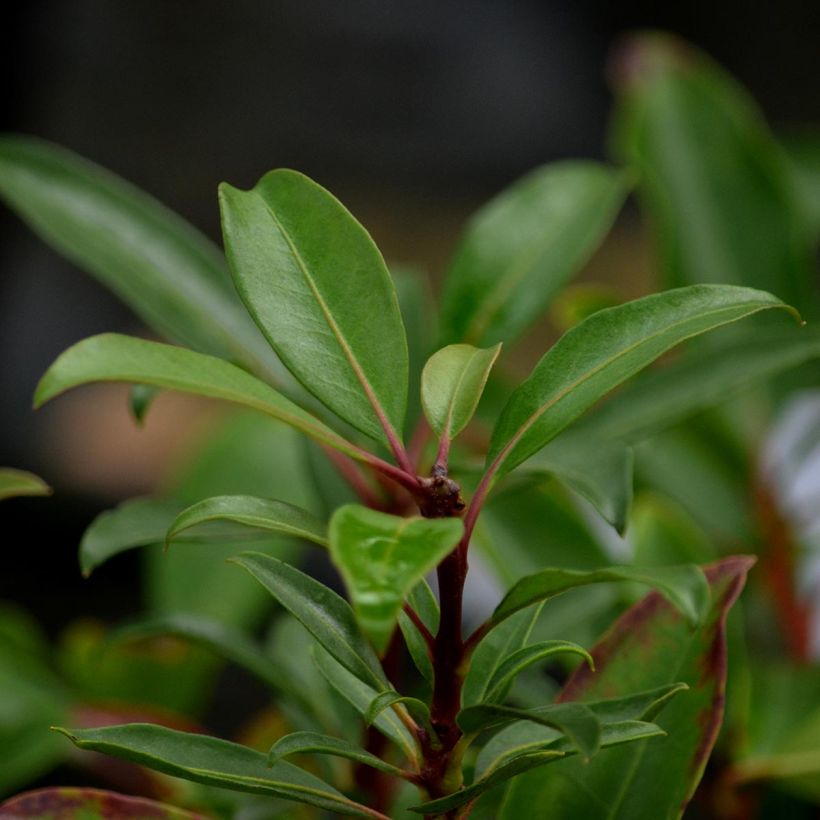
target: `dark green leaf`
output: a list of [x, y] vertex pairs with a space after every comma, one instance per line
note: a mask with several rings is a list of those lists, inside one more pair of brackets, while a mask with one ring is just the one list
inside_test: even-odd
[[[432, 661], [428, 644], [415, 625], [405, 612], [399, 611], [398, 622], [410, 655], [417, 668], [427, 682], [432, 685], [434, 680], [434, 674]], [[406, 603], [416, 612], [431, 634], [435, 635], [438, 629], [440, 613], [438, 601], [426, 581], [423, 580], [412, 589]]]
[[700, 285], [653, 295], [596, 313], [565, 334], [538, 363], [528, 379], [513, 392], [493, 432], [487, 463], [501, 474], [508, 472], [534, 454], [611, 390], [681, 341], [763, 310], [774, 308], [790, 309], [778, 299], [765, 292], [732, 286]]
[[299, 802], [347, 815], [363, 817], [385, 817], [379, 813], [354, 802], [315, 776], [286, 762], [280, 762], [268, 768], [266, 756], [249, 748], [216, 738], [181, 732], [149, 724], [131, 724], [86, 730], [56, 728], [81, 749], [100, 752], [137, 763], [167, 774], [200, 783], [241, 791], [263, 794]]
[[782, 144], [787, 158], [795, 200], [800, 210], [809, 237], [816, 243], [820, 236], [820, 133], [814, 132], [791, 134], [784, 139]]
[[222, 183], [219, 194], [226, 251], [237, 289], [254, 319], [284, 363], [304, 386], [339, 416], [377, 440], [386, 442], [385, 427], [398, 437], [402, 434], [408, 391], [408, 359], [407, 344], [394, 287], [381, 255], [367, 232], [334, 196], [301, 174], [285, 169], [268, 172], [251, 191], [242, 191]]
[[139, 424], [142, 425], [153, 402], [159, 393], [159, 389], [148, 385], [137, 384], [131, 387], [129, 397], [131, 411], [135, 421]]
[[524, 331], [543, 310], [551, 298], [583, 265], [609, 229], [627, 191], [625, 175], [591, 162], [570, 161], [541, 167], [519, 180], [484, 207], [473, 217], [457, 251], [445, 283], [442, 312], [442, 337], [444, 343], [461, 342], [487, 346], [499, 341], [510, 342]]
[[425, 702], [413, 697], [402, 695], [395, 691], [381, 692], [374, 698], [363, 715], [366, 726], [374, 723], [380, 714], [389, 708], [400, 705], [404, 709], [427, 731], [429, 737], [435, 741], [436, 733], [432, 725], [429, 708]]
[[392, 634], [404, 599], [413, 587], [457, 545], [463, 533], [463, 523], [457, 518], [400, 518], [356, 505], [348, 505], [336, 511], [330, 520], [329, 531], [331, 557], [344, 578], [360, 625], [380, 652], [385, 650]]
[[51, 494], [51, 489], [42, 479], [30, 472], [9, 468], [0, 468], [0, 500], [7, 498], [19, 496], [42, 496]]

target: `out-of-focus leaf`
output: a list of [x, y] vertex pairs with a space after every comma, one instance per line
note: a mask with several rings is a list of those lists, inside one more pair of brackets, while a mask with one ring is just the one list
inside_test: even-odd
[[705, 569], [712, 593], [710, 610], [701, 624], [693, 628], [656, 591], [649, 594], [616, 622], [592, 653], [598, 670], [594, 673], [580, 666], [561, 693], [561, 702], [594, 701], [604, 696], [617, 697], [650, 686], [662, 686], [676, 680], [688, 684], [691, 690], [676, 697], [654, 721], [670, 736], [653, 740], [651, 750], [641, 742], [602, 754], [583, 766], [569, 760], [536, 778], [524, 776], [511, 785], [502, 818], [521, 817], [525, 806], [548, 805], [557, 820], [596, 815], [604, 805], [613, 817], [634, 820], [655, 820], [659, 817], [679, 817], [698, 783], [722, 721], [726, 667], [725, 617], [741, 590], [752, 559], [740, 557], [726, 559]]
[[330, 553], [347, 586], [358, 622], [380, 653], [385, 650], [392, 634], [404, 599], [413, 587], [455, 547], [463, 533], [463, 523], [457, 518], [403, 518], [379, 512], [357, 505], [347, 505], [334, 512], [329, 525]]
[[512, 394], [493, 431], [487, 462], [500, 475], [510, 471], [539, 450], [610, 391], [674, 346], [684, 340], [767, 309], [778, 308], [794, 311], [771, 294], [747, 288], [715, 285], [698, 285], [652, 295], [596, 313], [565, 334], [541, 359], [528, 378]]
[[39, 496], [50, 495], [52, 490], [42, 479], [30, 472], [9, 468], [0, 468], [0, 500], [17, 496]]
[[586, 282], [569, 286], [557, 296], [551, 307], [550, 314], [558, 328], [564, 332], [600, 310], [622, 304], [624, 299], [615, 289], [608, 285]]
[[109, 172], [60, 147], [30, 137], [4, 136], [0, 141], [0, 196], [48, 243], [111, 289], [156, 331], [176, 341], [207, 353], [239, 361], [262, 375], [278, 375], [283, 369], [237, 298], [220, 251], [196, 229], [149, 196]]
[[786, 154], [795, 198], [802, 215], [804, 224], [810, 238], [816, 243], [820, 235], [820, 132], [793, 134], [781, 140], [781, 144]]
[[463, 342], [483, 346], [512, 341], [536, 319], [554, 294], [582, 267], [610, 227], [626, 193], [627, 186], [624, 174], [592, 162], [572, 161], [544, 166], [533, 171], [515, 183], [482, 208], [472, 219], [457, 250], [445, 282], [442, 310], [442, 343]]
[[131, 412], [135, 420], [138, 424], [142, 425], [153, 402], [159, 393], [159, 389], [148, 385], [137, 384], [131, 386], [129, 394], [129, 399]]
[[704, 55], [664, 34], [637, 35], [626, 47], [616, 78], [621, 100], [615, 123], [615, 151], [638, 172], [640, 188], [655, 232], [663, 275], [670, 286], [704, 283], [747, 285], [772, 292], [808, 315], [816, 313], [810, 291], [814, 275], [810, 249], [791, 187], [786, 163], [748, 93]]
[[291, 170], [274, 170], [265, 175], [251, 191], [242, 191], [222, 183], [219, 196], [227, 258], [239, 293], [255, 321], [285, 364], [303, 385], [335, 413], [366, 434], [386, 444], [385, 425], [400, 437], [403, 429], [408, 391], [408, 358], [407, 343], [394, 286], [381, 255], [367, 232], [333, 195], [306, 177]]
[[[432, 685], [434, 678], [434, 672], [428, 644], [408, 615], [403, 611], [399, 613], [398, 623], [406, 643], [410, 655], [417, 668], [427, 682]], [[435, 635], [438, 629], [440, 614], [438, 601], [426, 581], [423, 580], [412, 589], [406, 602], [418, 615], [431, 634]]]
[[144, 765], [164, 773], [201, 783], [292, 800], [347, 815], [366, 817], [383, 817], [383, 815], [359, 805], [313, 775], [288, 763], [278, 762], [269, 768], [265, 755], [243, 746], [212, 737], [181, 732], [149, 724], [132, 724], [88, 730], [56, 728], [81, 749], [100, 752]]

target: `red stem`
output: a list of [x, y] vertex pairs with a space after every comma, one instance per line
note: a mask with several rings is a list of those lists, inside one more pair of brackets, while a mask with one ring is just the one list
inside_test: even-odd
[[355, 492], [364, 505], [376, 509], [381, 509], [383, 505], [377, 494], [355, 462], [350, 458], [326, 445], [321, 445], [323, 450], [330, 461], [344, 479]]

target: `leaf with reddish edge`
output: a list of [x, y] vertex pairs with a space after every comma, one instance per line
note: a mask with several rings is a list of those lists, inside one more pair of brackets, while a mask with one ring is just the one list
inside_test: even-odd
[[90, 820], [180, 820], [197, 820], [205, 815], [191, 813], [156, 801], [109, 791], [89, 788], [56, 787], [34, 790], [18, 795], [0, 804], [0, 819], [5, 820], [71, 820], [80, 817]]
[[499, 820], [518, 818], [534, 805], [549, 805], [552, 820], [606, 815], [609, 820], [654, 820], [680, 817], [700, 780], [723, 718], [727, 664], [725, 626], [727, 614], [742, 589], [754, 558], [742, 556], [728, 558], [704, 568], [712, 596], [711, 608], [698, 628], [693, 628], [658, 592], [651, 592], [617, 621], [592, 652], [598, 672], [580, 666], [559, 695], [559, 702], [586, 701], [618, 697], [673, 681], [685, 681], [691, 688], [672, 701], [655, 721], [669, 736], [652, 740], [651, 754], [643, 741], [606, 751], [585, 765], [573, 760], [560, 761], [534, 775], [523, 775], [510, 786]]

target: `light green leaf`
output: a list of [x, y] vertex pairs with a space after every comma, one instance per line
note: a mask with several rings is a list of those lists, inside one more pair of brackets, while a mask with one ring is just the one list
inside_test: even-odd
[[0, 468], [0, 500], [12, 497], [23, 496], [41, 496], [50, 495], [52, 490], [42, 479], [30, 472], [9, 468]]
[[534, 454], [611, 390], [683, 340], [766, 309], [776, 308], [792, 310], [771, 294], [746, 288], [714, 285], [698, 285], [653, 295], [596, 313], [565, 334], [538, 363], [527, 380], [513, 392], [493, 432], [487, 463], [501, 474], [508, 472]]
[[456, 253], [445, 282], [442, 310], [442, 339], [443, 343], [462, 342], [487, 346], [499, 341], [510, 342], [523, 332], [541, 313], [553, 295], [582, 267], [610, 227], [627, 191], [625, 175], [593, 162], [571, 161], [544, 166], [533, 171], [512, 185], [479, 211], [471, 221]]
[[379, 651], [385, 650], [395, 626], [404, 599], [413, 587], [457, 545], [463, 533], [463, 524], [460, 519], [399, 518], [356, 505], [347, 505], [336, 511], [330, 520], [329, 531], [331, 557], [343, 576], [359, 623]]
[[257, 553], [244, 553], [231, 560], [243, 567], [267, 589], [316, 639], [336, 660], [358, 678], [379, 691], [390, 688], [384, 673], [373, 651], [359, 630], [354, 614], [347, 602], [329, 588], [296, 569], [272, 557]]
[[158, 333], [203, 352], [235, 360], [264, 376], [278, 375], [283, 370], [236, 296], [220, 250], [196, 229], [148, 195], [109, 172], [60, 147], [30, 137], [6, 136], [0, 138], [0, 196], [49, 244], [112, 290]]
[[423, 369], [421, 379], [421, 398], [426, 418], [437, 435], [448, 440], [455, 438], [467, 425], [474, 414], [490, 372], [501, 350], [501, 342], [492, 348], [481, 349], [465, 344], [454, 344], [443, 348], [431, 356]]
[[355, 458], [361, 458], [361, 452], [325, 425], [268, 385], [238, 367], [223, 360], [178, 347], [115, 334], [103, 334], [80, 341], [59, 356], [42, 378], [35, 392], [35, 408], [67, 390], [88, 383], [106, 381], [140, 383], [230, 401], [265, 413], [297, 429], [320, 442], [336, 448]]
[[266, 756], [249, 748], [216, 738], [176, 731], [164, 727], [147, 724], [131, 724], [94, 729], [57, 729], [81, 749], [99, 752], [137, 763], [167, 774], [196, 782], [234, 790], [262, 794], [303, 803], [345, 815], [384, 818], [382, 814], [354, 802], [315, 776], [286, 762], [280, 762], [268, 768]]
[[165, 539], [167, 545], [183, 534], [190, 538], [197, 538], [209, 531], [209, 524], [216, 522], [227, 522], [262, 531], [281, 533], [306, 540], [327, 547], [326, 525], [310, 513], [294, 505], [285, 502], [244, 495], [226, 495], [205, 499], [180, 512], [169, 528]]
[[709, 589], [702, 570], [693, 564], [669, 567], [625, 567], [614, 566], [586, 572], [560, 569], [546, 569], [521, 579], [507, 593], [492, 615], [489, 624], [497, 624], [514, 613], [539, 601], [546, 601], [571, 589], [584, 585], [620, 581], [633, 581], [654, 587], [682, 613], [692, 625], [698, 625], [710, 603]]
[[[415, 625], [404, 611], [399, 611], [398, 623], [403, 635], [409, 653], [414, 663], [424, 679], [432, 685], [434, 681], [434, 673], [432, 661], [428, 644]], [[407, 604], [412, 607], [431, 634], [435, 635], [438, 629], [440, 614], [438, 601], [426, 581], [422, 580], [411, 591], [407, 599]]]
[[406, 773], [397, 767], [384, 761], [363, 749], [344, 740], [327, 735], [310, 732], [298, 732], [280, 738], [271, 748], [268, 755], [268, 761], [270, 765], [275, 765], [278, 761], [294, 754], [313, 753], [342, 757], [371, 767], [388, 774], [399, 777], [404, 777]]
[[390, 435], [401, 436], [406, 409], [408, 386], [408, 350], [394, 286], [383, 260], [368, 233], [334, 196], [306, 177], [288, 169], [267, 173], [251, 191], [242, 191], [222, 183], [219, 193], [225, 247], [234, 280], [243, 302], [278, 355], [300, 382], [329, 408], [364, 433], [385, 443]]

